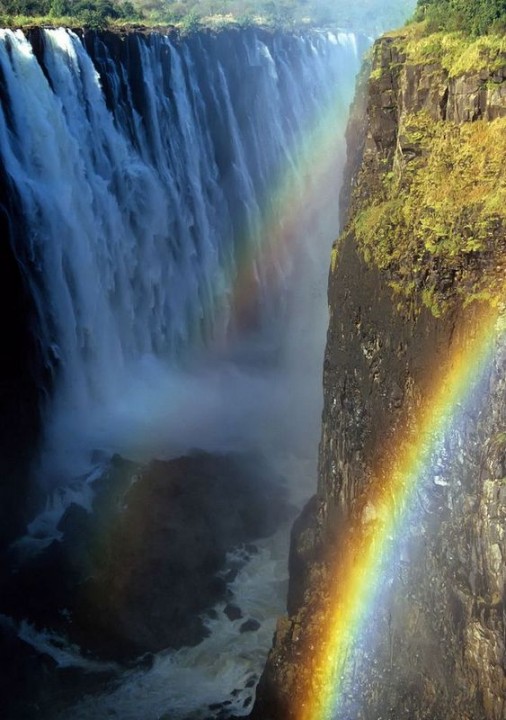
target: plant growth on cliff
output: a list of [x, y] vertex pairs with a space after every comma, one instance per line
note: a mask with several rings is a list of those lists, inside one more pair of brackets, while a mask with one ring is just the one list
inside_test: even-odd
[[489, 32], [496, 33], [504, 33], [506, 29], [506, 0], [418, 0], [415, 20], [426, 20], [428, 31], [462, 31], [475, 35], [481, 35]]
[[506, 51], [506, 36], [493, 34], [476, 37], [466, 35], [461, 32], [446, 33], [441, 31], [427, 35], [425, 24], [410, 25], [406, 30], [403, 49], [410, 63], [426, 66], [436, 64], [441, 66], [448, 74], [452, 78], [482, 70], [493, 72], [501, 70], [505, 63]]
[[502, 295], [506, 273], [506, 95], [506, 37], [494, 34], [477, 37], [457, 31], [428, 33], [426, 22], [412, 24], [378, 42], [373, 53], [373, 67], [369, 82], [369, 139], [366, 151], [368, 167], [375, 171], [359, 175], [353, 199], [354, 215], [351, 227], [357, 239], [364, 258], [384, 272], [391, 286], [403, 300], [416, 298], [438, 316], [457, 301], [465, 303], [478, 299], [496, 302]]
[[[454, 295], [461, 296], [466, 303], [475, 298], [491, 299], [496, 296], [498, 284], [502, 283], [505, 267], [496, 272], [502, 259], [506, 216], [506, 118], [459, 125], [442, 121], [434, 122], [424, 111], [406, 116], [400, 129], [401, 145], [393, 170], [384, 175], [382, 194], [359, 213], [355, 221], [355, 232], [365, 258], [390, 273], [392, 287], [406, 298], [418, 290], [422, 300], [436, 315], [441, 313]], [[490, 274], [481, 271], [491, 265], [495, 271]]]

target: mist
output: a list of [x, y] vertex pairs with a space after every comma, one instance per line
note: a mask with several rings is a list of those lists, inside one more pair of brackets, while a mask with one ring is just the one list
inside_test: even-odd
[[[90, 63], [77, 40], [53, 30], [49, 38], [54, 55], [50, 64], [63, 90], [73, 78], [63, 76], [55, 58], [68, 56], [84, 78], [83, 91], [92, 94], [94, 115], [78, 120], [110, 147], [109, 155], [120, 159], [128, 178], [106, 194], [101, 190], [108, 167], [97, 166], [92, 145], [81, 149], [71, 170], [66, 157], [55, 150], [47, 161], [54, 167], [62, 158], [72, 191], [66, 244], [60, 244], [58, 224], [60, 189], [45, 182], [27, 194], [27, 217], [43, 215], [40, 230], [50, 251], [41, 258], [59, 337], [44, 339], [57, 361], [55, 393], [45, 408], [45, 438], [36, 481], [50, 494], [71, 485], [73, 502], [80, 479], [95, 470], [97, 460], [117, 453], [144, 462], [153, 457], [175, 457], [195, 448], [211, 451], [254, 450], [275, 460], [290, 454], [306, 460], [315, 468], [321, 406], [320, 375], [327, 317], [326, 280], [330, 247], [338, 231], [337, 199], [344, 156], [344, 121], [359, 57], [349, 35], [291, 40], [300, 45], [307, 67], [292, 65], [283, 47], [275, 64], [270, 50], [256, 41], [244, 48], [251, 71], [261, 70], [247, 94], [260, 93], [273, 105], [266, 117], [262, 109], [242, 121], [235, 117], [230, 91], [236, 78], [220, 76], [224, 97], [200, 105], [213, 86], [188, 57], [188, 47], [171, 48], [177, 84], [176, 107], [153, 97], [150, 119], [160, 148], [169, 141], [163, 155], [150, 162], [146, 136], [133, 136], [141, 155], [107, 111]], [[226, 182], [217, 181], [213, 155], [224, 141], [213, 111], [229, 124], [235, 155], [225, 172]], [[68, 107], [56, 124], [60, 136], [74, 142], [72, 119], [82, 117], [69, 89], [63, 103]], [[200, 162], [187, 144], [182, 165], [178, 140], [164, 134], [164, 126], [175, 111], [182, 122], [180, 142], [194, 142], [204, 159]], [[194, 194], [178, 211], [171, 197], [177, 191], [175, 183], [188, 184]], [[99, 215], [93, 220], [80, 200], [82, 182]], [[146, 53], [144, 76], [158, 71]], [[33, 81], [44, 83], [32, 57]], [[191, 85], [184, 84], [183, 67], [194, 75]], [[92, 233], [99, 222], [101, 238], [96, 246]], [[311, 85], [298, 87], [302, 69]], [[270, 139], [261, 151], [261, 131]], [[27, 182], [17, 166], [20, 188]], [[351, 54], [351, 68], [339, 66]], [[197, 130], [203, 119], [211, 130]], [[125, 234], [122, 247], [115, 235]], [[322, 150], [332, 160], [322, 162]], [[111, 210], [118, 219], [111, 225]]]

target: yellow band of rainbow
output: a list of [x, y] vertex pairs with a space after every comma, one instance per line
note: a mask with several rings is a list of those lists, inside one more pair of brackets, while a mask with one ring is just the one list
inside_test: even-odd
[[382, 589], [386, 564], [391, 563], [391, 550], [412, 511], [415, 490], [430, 472], [434, 458], [441, 454], [445, 441], [470, 402], [475, 401], [492, 369], [498, 343], [506, 342], [506, 319], [494, 306], [483, 307], [476, 322], [476, 313], [463, 342], [450, 354], [442, 374], [438, 375], [412, 425], [394, 440], [398, 450], [391, 460], [375, 471], [373, 487], [368, 491], [367, 500], [374, 508], [376, 521], [351, 531], [351, 538], [343, 548], [332, 572], [330, 600], [324, 639], [310, 661], [311, 687], [305, 689], [306, 696], [293, 713], [298, 720], [344, 720], [340, 712], [344, 698], [345, 687], [355, 660], [354, 651], [361, 637], [368, 631], [367, 622]]

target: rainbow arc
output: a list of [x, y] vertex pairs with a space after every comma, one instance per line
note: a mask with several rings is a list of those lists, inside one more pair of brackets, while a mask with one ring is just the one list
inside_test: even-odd
[[388, 571], [393, 566], [396, 543], [415, 513], [416, 491], [431, 472], [432, 463], [441, 454], [450, 435], [462, 419], [467, 407], [476, 401], [492, 369], [498, 343], [506, 342], [506, 319], [494, 306], [483, 307], [477, 322], [475, 312], [468, 333], [461, 333], [466, 339], [450, 355], [443, 371], [436, 377], [412, 426], [395, 438], [396, 451], [376, 468], [362, 505], [373, 518], [373, 522], [359, 522], [353, 528], [332, 571], [330, 594], [325, 636], [316, 653], [310, 658], [312, 682], [303, 703], [293, 711], [297, 720], [344, 720], [343, 709], [350, 677], [355, 664], [357, 648], [369, 632], [368, 621], [381, 599]]

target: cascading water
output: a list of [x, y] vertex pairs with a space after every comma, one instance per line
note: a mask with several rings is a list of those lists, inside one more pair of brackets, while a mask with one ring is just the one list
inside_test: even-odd
[[[320, 409], [320, 368], [326, 323], [326, 277], [330, 245], [337, 232], [337, 200], [342, 162], [344, 125], [360, 57], [353, 34], [312, 31], [301, 35], [252, 30], [197, 34], [186, 39], [160, 35], [116, 37], [90, 33], [81, 38], [67, 29], [45, 30], [34, 44], [19, 31], [0, 30], [0, 155], [25, 221], [26, 282], [33, 290], [40, 344], [55, 375], [54, 391], [45, 408], [44, 453], [37, 473], [48, 494], [47, 508], [31, 526], [25, 542], [41, 547], [57, 536], [56, 525], [69, 502], [90, 503], [91, 453], [98, 449], [143, 458], [175, 455], [195, 446], [211, 450], [259, 448], [294, 478], [314, 473]], [[279, 542], [287, 551], [285, 539], [265, 542], [258, 557], [236, 578], [237, 592], [265, 620], [260, 635], [232, 636], [219, 617], [211, 623], [211, 636], [199, 647], [159, 657], [151, 670], [128, 676], [113, 695], [80, 704], [71, 717], [105, 718], [113, 706], [122, 718], [182, 717], [227, 694], [258, 671], [270, 641], [274, 617], [281, 612]], [[200, 687], [202, 697], [182, 698], [166, 687], [169, 673]], [[52, 650], [60, 665], [73, 664], [72, 654]], [[242, 693], [231, 709], [244, 713]]]
[[[356, 69], [357, 56], [353, 35], [268, 36], [253, 32], [177, 41], [161, 35], [131, 36], [121, 44], [121, 58], [115, 61], [100, 36], [87, 37], [87, 49], [74, 33], [62, 29], [44, 31], [42, 56], [36, 57], [29, 42], [20, 32], [2, 31], [0, 61], [9, 110], [0, 114], [0, 150], [8, 173], [21, 198], [32, 264], [29, 271], [44, 293], [41, 320], [42, 343], [57, 372], [56, 394], [48, 409], [46, 459], [41, 473], [48, 488], [64, 485], [87, 466], [89, 456], [77, 452], [97, 448], [125, 433], [125, 414], [132, 433], [152, 434], [152, 426], [142, 430], [142, 418], [156, 416], [163, 396], [165, 421], [170, 424], [170, 406], [180, 425], [181, 406], [192, 407], [192, 383], [205, 406], [207, 395], [200, 382], [166, 372], [195, 362], [196, 350], [203, 354], [244, 336], [244, 325], [256, 326], [256, 347], [278, 339], [289, 316], [281, 308], [291, 284], [305, 281], [304, 273], [294, 280], [293, 265], [317, 239], [313, 219], [329, 215], [321, 212], [318, 183], [307, 193], [312, 174], [320, 171], [319, 145], [329, 132], [339, 137]], [[173, 446], [196, 443], [176, 429], [164, 439]], [[322, 256], [336, 230], [335, 216]]]
[[[42, 57], [36, 58], [28, 41], [20, 32], [2, 31], [0, 64], [10, 109], [0, 115], [0, 146], [6, 169], [21, 197], [33, 265], [31, 271], [43, 286], [42, 341], [57, 368], [57, 392], [48, 412], [47, 434], [51, 483], [59, 486], [76, 470], [76, 452], [66, 463], [65, 449], [79, 435], [81, 447], [97, 442], [104, 430], [104, 411], [143, 402], [142, 379], [152, 375], [158, 363], [177, 365], [183, 353], [217, 346], [238, 333], [237, 325], [253, 324], [264, 338], [287, 319], [278, 306], [285, 300], [301, 225], [308, 218], [296, 205], [315, 203], [304, 194], [312, 168], [311, 147], [303, 148], [322, 113], [335, 111], [333, 131], [338, 132], [356, 67], [354, 36], [315, 34], [303, 37], [262, 36], [255, 32], [216, 38], [203, 36], [181, 43], [161, 35], [130, 37], [121, 44], [122, 58], [116, 62], [98, 35], [87, 40], [89, 54], [76, 34], [61, 29], [44, 31]], [[296, 215], [299, 227], [288, 227]]]

